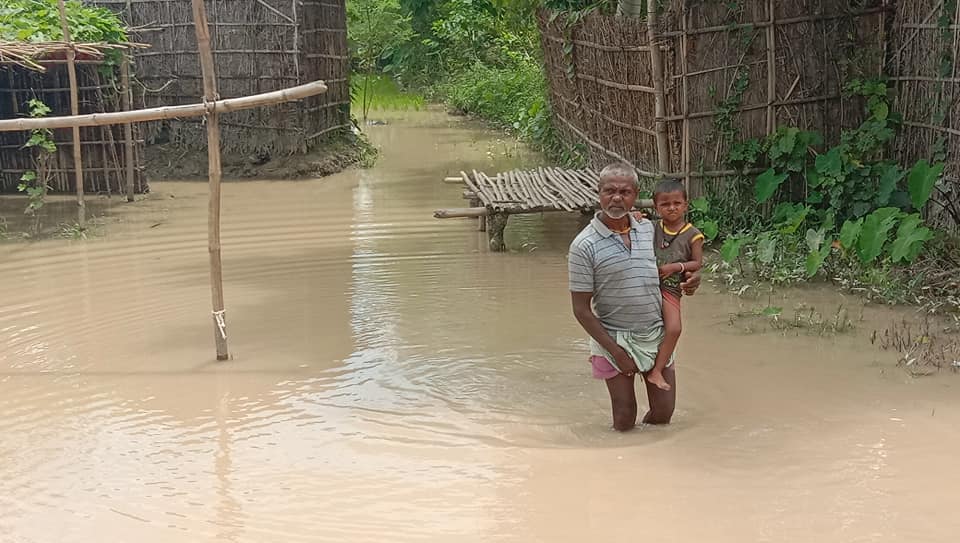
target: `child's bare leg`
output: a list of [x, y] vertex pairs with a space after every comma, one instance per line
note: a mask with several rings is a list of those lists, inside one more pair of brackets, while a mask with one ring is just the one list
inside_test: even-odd
[[682, 331], [681, 313], [679, 307], [665, 300], [663, 304], [664, 337], [660, 345], [654, 366], [646, 376], [647, 381], [663, 390], [670, 390], [670, 386], [663, 376], [663, 371], [675, 349]]

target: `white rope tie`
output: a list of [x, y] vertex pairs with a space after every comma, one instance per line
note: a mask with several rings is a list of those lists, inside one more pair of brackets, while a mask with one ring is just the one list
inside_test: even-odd
[[219, 311], [213, 311], [212, 314], [213, 314], [222, 339], [227, 340], [226, 332], [225, 315], [225, 310], [221, 310]]

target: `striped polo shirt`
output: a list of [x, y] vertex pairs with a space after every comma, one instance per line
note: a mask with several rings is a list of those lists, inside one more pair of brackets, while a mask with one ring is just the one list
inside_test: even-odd
[[608, 330], [643, 331], [662, 326], [662, 299], [658, 269], [654, 248], [654, 225], [648, 220], [638, 221], [631, 216], [631, 249], [627, 248], [620, 235], [613, 232], [600, 220], [599, 212], [572, 242], [568, 253], [569, 284], [571, 292], [593, 292], [592, 304], [594, 313]]

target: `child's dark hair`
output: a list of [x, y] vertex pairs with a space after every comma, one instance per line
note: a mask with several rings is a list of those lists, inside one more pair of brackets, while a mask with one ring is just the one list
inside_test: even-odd
[[685, 200], [688, 198], [686, 188], [680, 181], [672, 179], [666, 179], [668, 180], [663, 180], [657, 183], [654, 189], [653, 198], [656, 202], [657, 195], [676, 192], [681, 192]]

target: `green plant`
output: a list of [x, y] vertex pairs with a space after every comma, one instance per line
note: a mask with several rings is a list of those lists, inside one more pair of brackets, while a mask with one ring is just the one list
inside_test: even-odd
[[[4, 0], [0, 6], [0, 41], [42, 42], [63, 41], [63, 35], [57, 0]], [[73, 41], [85, 43], [126, 43], [128, 39], [125, 27], [116, 15], [106, 8], [91, 6], [76, 0], [69, 0], [65, 4], [68, 27]], [[108, 65], [116, 64], [121, 58], [120, 50], [109, 50], [104, 54]]]
[[[36, 169], [27, 171], [22, 174], [17, 190], [24, 193], [28, 196], [28, 203], [24, 213], [34, 216], [34, 235], [39, 234], [40, 220], [39, 210], [44, 206], [46, 193], [49, 188], [47, 182], [49, 164], [56, 150], [56, 146], [52, 138], [52, 131], [48, 129], [36, 129], [31, 132], [30, 137], [23, 148], [33, 150]], [[50, 108], [39, 99], [31, 99], [28, 103], [30, 117], [44, 117], [51, 112]]]
[[[914, 263], [933, 234], [919, 214], [925, 207], [945, 166], [920, 160], [908, 172], [884, 158], [884, 150], [894, 136], [897, 122], [890, 114], [886, 85], [881, 81], [855, 81], [846, 87], [847, 96], [863, 98], [866, 106], [866, 120], [856, 129], [843, 132], [839, 145], [820, 151], [823, 139], [818, 133], [783, 126], [767, 138], [747, 140], [731, 146], [728, 163], [738, 171], [748, 172], [760, 166], [762, 172], [753, 179], [753, 198], [757, 205], [757, 221], [728, 236], [721, 249], [721, 258], [728, 264], [738, 263], [742, 270], [741, 254], [745, 254], [759, 276], [776, 281], [810, 278], [820, 273], [835, 251], [844, 259], [855, 258], [859, 266], [869, 266], [879, 260], [891, 264]], [[741, 179], [751, 179], [746, 172]]]
[[70, 224], [61, 224], [58, 229], [57, 236], [62, 238], [76, 240], [83, 240], [87, 239], [87, 228], [83, 227], [76, 223]]
[[709, 200], [705, 197], [699, 197], [690, 201], [689, 206], [689, 218], [700, 230], [708, 242], [713, 240], [719, 235], [719, 225], [718, 221], [711, 213], [712, 209]]
[[370, 85], [374, 71], [378, 68], [407, 42], [413, 38], [413, 30], [410, 25], [410, 17], [403, 15], [398, 0], [351, 0], [347, 4], [348, 30], [348, 40], [356, 69], [367, 76], [362, 79], [361, 96], [362, 121], [366, 122], [370, 106]]

